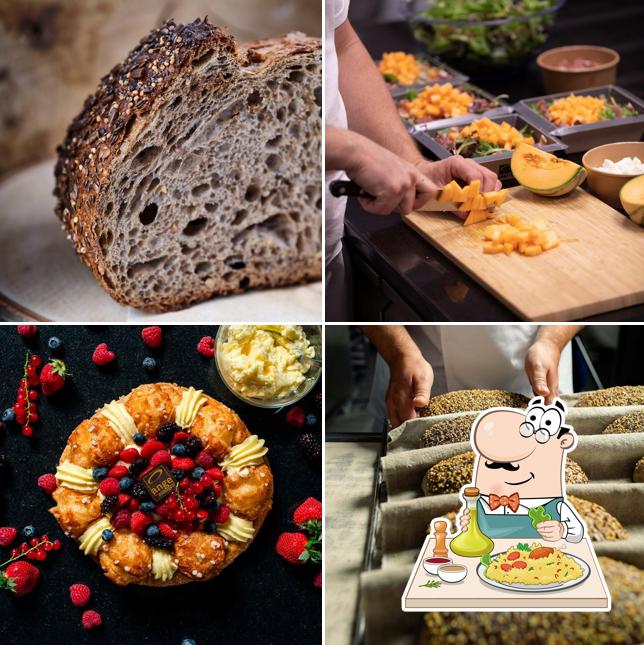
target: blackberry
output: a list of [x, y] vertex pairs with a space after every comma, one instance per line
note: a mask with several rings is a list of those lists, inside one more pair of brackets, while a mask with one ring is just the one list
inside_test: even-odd
[[176, 432], [180, 431], [180, 427], [175, 423], [169, 423], [165, 424], [158, 429], [156, 436], [158, 440], [166, 443], [170, 442]]
[[197, 436], [192, 436], [186, 441], [185, 445], [187, 450], [187, 454], [192, 457], [199, 453], [203, 447], [202, 442]]
[[111, 495], [105, 497], [101, 503], [101, 511], [105, 514], [109, 512], [115, 507], [118, 502], [118, 495]]
[[183, 479], [184, 479], [186, 475], [186, 471], [182, 469], [172, 469], [171, 471], [171, 475], [173, 479], [177, 482], [179, 482]]
[[298, 436], [298, 441], [306, 457], [311, 460], [320, 460], [322, 453], [322, 448], [319, 440], [313, 433], [304, 433]]
[[146, 459], [138, 459], [132, 463], [129, 467], [129, 472], [132, 477], [135, 478], [146, 468], [148, 463]]
[[131, 491], [131, 495], [135, 498], [141, 500], [146, 500], [151, 498], [145, 486], [142, 482], [136, 482], [133, 486]]
[[322, 408], [322, 392], [320, 391], [316, 393], [314, 397], [314, 401], [318, 409], [321, 410]]
[[165, 538], [161, 536], [147, 536], [147, 534], [144, 538], [145, 542], [151, 546], [163, 549], [172, 550], [174, 546], [174, 542], [172, 540]]

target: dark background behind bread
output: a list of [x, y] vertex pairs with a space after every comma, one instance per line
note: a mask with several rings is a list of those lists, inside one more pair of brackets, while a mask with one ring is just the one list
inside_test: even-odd
[[227, 28], [240, 42], [262, 37], [271, 37], [297, 30], [316, 37], [321, 34], [321, 0], [0, 0], [0, 176], [13, 169], [54, 155], [56, 146], [62, 142], [67, 126], [80, 111], [85, 98], [94, 91], [101, 77], [126, 56], [141, 39], [166, 19], [173, 18], [178, 22], [187, 22], [208, 15], [210, 23]]

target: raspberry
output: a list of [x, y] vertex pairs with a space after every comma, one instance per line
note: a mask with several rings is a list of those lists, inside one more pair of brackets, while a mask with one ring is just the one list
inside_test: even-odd
[[85, 605], [89, 602], [91, 595], [90, 589], [87, 585], [80, 583], [76, 583], [69, 586], [70, 597], [73, 604], [78, 607], [81, 607]]
[[108, 347], [107, 343], [100, 343], [95, 349], [93, 354], [92, 359], [95, 364], [99, 366], [103, 366], [108, 364], [112, 362], [116, 357], [114, 353]]
[[192, 459], [185, 457], [174, 457], [171, 462], [173, 469], [191, 470], [195, 467], [195, 463]]
[[155, 466], [161, 463], [170, 464], [171, 460], [170, 453], [166, 450], [160, 450], [154, 454], [150, 460], [150, 465], [154, 467]]
[[57, 486], [57, 482], [54, 474], [50, 473], [47, 473], [40, 476], [37, 481], [38, 485], [44, 492], [48, 494], [52, 494], [56, 490]]
[[113, 478], [119, 479], [129, 474], [129, 470], [126, 466], [122, 465], [116, 465], [111, 468], [108, 472], [108, 477]]
[[156, 348], [160, 347], [163, 341], [163, 333], [161, 328], [157, 326], [153, 326], [144, 328], [141, 333], [143, 341], [145, 345], [151, 348]]
[[120, 452], [119, 459], [129, 464], [134, 463], [139, 457], [139, 451], [135, 448], [128, 448]]
[[116, 506], [118, 508], [122, 508], [126, 506], [130, 502], [131, 498], [130, 496], [124, 493], [122, 493], [118, 495]]
[[184, 444], [190, 439], [190, 435], [187, 432], [179, 430], [181, 431], [176, 432], [173, 438], [172, 442], [172, 446], [179, 444]]
[[85, 629], [88, 630], [98, 627], [102, 624], [102, 617], [97, 611], [93, 610], [86, 610], [82, 615], [82, 624]]
[[12, 527], [0, 527], [0, 546], [5, 547], [9, 546], [16, 538], [17, 534], [17, 530]]
[[153, 518], [149, 515], [140, 511], [137, 511], [132, 514], [130, 521], [130, 527], [132, 531], [138, 535], [142, 535], [147, 527], [153, 522]]
[[99, 488], [100, 491], [104, 496], [119, 495], [120, 491], [119, 483], [117, 479], [112, 477], [108, 477], [101, 482]]
[[148, 460], [157, 452], [161, 450], [167, 450], [167, 446], [163, 442], [155, 440], [151, 440], [146, 442], [141, 449], [141, 457]]
[[216, 467], [211, 468], [206, 471], [209, 476], [214, 480], [223, 481], [224, 477], [223, 472], [221, 468], [214, 466]]
[[172, 528], [168, 523], [164, 522], [160, 522], [158, 525], [161, 536], [167, 539], [176, 540], [179, 534], [174, 530]]
[[314, 578], [314, 586], [317, 588], [322, 588], [322, 572], [321, 570], [316, 573], [316, 574]]
[[37, 325], [18, 325], [17, 330], [19, 335], [29, 338], [35, 336], [37, 332]]
[[306, 416], [304, 409], [298, 406], [295, 406], [288, 411], [286, 418], [287, 424], [291, 426], [299, 428], [303, 426], [305, 422]]
[[112, 517], [111, 522], [115, 529], [126, 529], [130, 527], [130, 523], [131, 515], [129, 511], [125, 509], [121, 509]]
[[213, 357], [215, 352], [215, 341], [212, 337], [204, 336], [199, 342], [197, 346], [197, 351], [202, 355], [208, 358]]
[[197, 456], [194, 462], [199, 466], [207, 470], [213, 467], [214, 463], [214, 458], [210, 454], [205, 451], [201, 451]]
[[228, 519], [230, 515], [230, 509], [226, 506], [222, 505], [216, 513], [214, 514], [212, 519], [218, 524], [225, 523]]

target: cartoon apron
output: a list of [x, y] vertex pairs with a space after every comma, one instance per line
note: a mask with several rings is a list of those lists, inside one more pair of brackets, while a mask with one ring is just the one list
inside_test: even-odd
[[[492, 539], [499, 538], [527, 538], [542, 539], [536, 528], [532, 528], [532, 519], [526, 514], [516, 514], [511, 512], [506, 514], [485, 514], [480, 499], [477, 503], [477, 518], [480, 530], [487, 536]], [[560, 514], [557, 509], [558, 502], [563, 501], [563, 497], [557, 497], [544, 504], [545, 512], [549, 514], [553, 520], [561, 521]]]

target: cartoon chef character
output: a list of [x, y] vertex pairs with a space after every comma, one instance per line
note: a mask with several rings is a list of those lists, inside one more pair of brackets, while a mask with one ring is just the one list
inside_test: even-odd
[[[552, 405], [546, 406], [542, 396], [531, 400], [525, 412], [508, 408], [496, 408], [481, 414], [473, 424], [471, 441], [477, 456], [474, 473], [474, 485], [482, 492], [476, 508], [479, 528], [490, 538], [541, 538], [547, 541], [565, 540], [572, 543], [581, 542], [584, 532], [584, 524], [564, 496], [564, 479], [565, 453], [576, 446], [576, 435], [571, 427], [565, 425], [566, 404], [556, 397]], [[464, 532], [469, 524], [469, 510], [463, 509], [460, 515], [460, 526]], [[537, 515], [537, 522], [534, 528], [528, 512], [538, 507], [543, 508], [531, 513]], [[551, 517], [538, 522], [538, 517], [544, 518], [546, 513]]]

